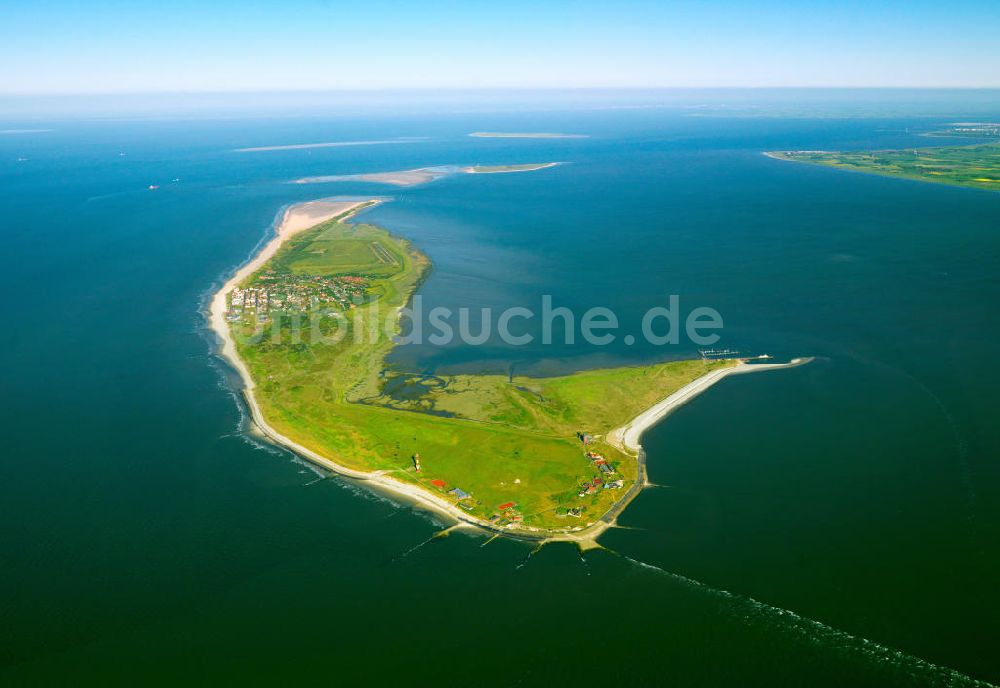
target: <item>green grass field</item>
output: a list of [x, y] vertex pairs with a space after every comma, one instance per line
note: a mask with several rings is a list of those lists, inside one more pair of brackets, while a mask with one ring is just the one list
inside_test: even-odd
[[[637, 461], [602, 442], [601, 435], [625, 422], [666, 395], [712, 369], [732, 362], [683, 361], [649, 366], [587, 371], [561, 377], [539, 378], [465, 375], [421, 378], [386, 369], [383, 359], [394, 344], [376, 323], [408, 300], [429, 267], [429, 260], [407, 242], [371, 225], [340, 223], [334, 220], [304, 232], [288, 243], [245, 284], [250, 285], [263, 270], [290, 271], [298, 274], [374, 276], [368, 300], [337, 319], [311, 314], [295, 325], [290, 317], [277, 316], [262, 332], [243, 322], [232, 325], [239, 351], [257, 384], [256, 396], [267, 421], [281, 433], [343, 465], [362, 470], [385, 470], [456, 502], [446, 491], [456, 486], [473, 496], [459, 504], [476, 517], [491, 518], [501, 503], [514, 502], [526, 528], [555, 529], [583, 526], [602, 516], [636, 479]], [[625, 482], [624, 488], [578, 497], [582, 483], [601, 475], [588, 459], [576, 432], [589, 432], [597, 437], [589, 448], [605, 455]], [[336, 325], [348, 334], [339, 341], [313, 341], [309, 332], [331, 335]], [[422, 471], [414, 471], [413, 454], [420, 453]], [[581, 517], [566, 516], [567, 509], [583, 509]]]
[[771, 153], [773, 157], [789, 160], [876, 174], [989, 190], [1000, 190], [1000, 144], [991, 143], [976, 145], [859, 152], [794, 151]]
[[325, 275], [360, 274], [388, 277], [397, 273], [404, 260], [399, 248], [375, 227], [363, 224], [338, 224], [325, 227], [316, 237], [301, 235], [294, 238], [284, 247], [282, 260], [273, 262], [275, 266], [297, 274], [314, 275]]

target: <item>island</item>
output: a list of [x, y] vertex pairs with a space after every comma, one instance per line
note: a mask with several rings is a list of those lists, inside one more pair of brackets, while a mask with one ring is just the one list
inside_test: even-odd
[[924, 134], [925, 136], [936, 137], [971, 138], [984, 139], [991, 139], [1000, 138], [1000, 123], [972, 122], [959, 122], [948, 125], [947, 129], [934, 131]]
[[646, 484], [644, 459], [639, 439], [643, 431], [672, 410], [730, 374], [777, 368], [788, 364], [752, 364], [739, 360], [691, 360], [587, 371], [553, 377], [490, 375], [421, 375], [391, 368], [384, 359], [396, 343], [379, 323], [406, 305], [430, 269], [430, 259], [409, 242], [379, 227], [356, 220], [357, 214], [382, 202], [376, 199], [361, 201], [313, 201], [288, 208], [273, 238], [216, 293], [210, 306], [211, 325], [220, 338], [222, 354], [242, 377], [244, 397], [255, 425], [264, 435], [317, 465], [438, 512], [462, 524], [526, 539], [575, 541], [582, 547], [603, 531]]
[[990, 190], [1000, 190], [1000, 143], [985, 143], [976, 145], [871, 151], [858, 151], [844, 152], [811, 150], [768, 152], [764, 154], [775, 159], [805, 163], [874, 174], [966, 187]]
[[314, 149], [377, 145], [384, 145], [423, 142], [429, 140], [425, 137], [399, 137], [394, 139], [343, 141], [296, 144], [262, 146], [233, 149], [238, 153], [285, 151], [305, 150]]
[[306, 184], [340, 182], [364, 182], [384, 184], [401, 187], [409, 187], [428, 183], [444, 177], [461, 174], [513, 173], [538, 171], [556, 166], [558, 162], [494, 165], [449, 165], [426, 167], [404, 170], [382, 172], [305, 177], [294, 180], [294, 184]]
[[476, 165], [463, 168], [462, 172], [470, 174], [516, 173], [517, 172], [528, 172], [546, 169], [560, 164], [556, 162], [548, 162], [546, 163], [536, 163], [505, 165]]
[[305, 177], [294, 180], [294, 184], [306, 184], [340, 182], [364, 182], [377, 183], [403, 187], [413, 186], [427, 183], [455, 173], [454, 168], [443, 167], [429, 167], [406, 170], [340, 175], [330, 175]]
[[504, 138], [508, 139], [513, 138], [542, 139], [568, 139], [589, 138], [589, 135], [581, 134], [550, 133], [544, 132], [526, 132], [522, 133], [514, 132], [510, 133], [498, 132], [474, 132], [467, 135], [471, 137], [482, 138]]

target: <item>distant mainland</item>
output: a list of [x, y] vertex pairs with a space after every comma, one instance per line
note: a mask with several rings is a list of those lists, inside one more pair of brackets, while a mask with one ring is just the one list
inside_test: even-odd
[[517, 138], [540, 139], [565, 139], [588, 138], [590, 135], [580, 134], [552, 133], [542, 132], [526, 132], [522, 133], [516, 132], [474, 132], [467, 135], [472, 137], [485, 138]]
[[[885, 176], [995, 191], [1000, 191], [1000, 143], [981, 143], [974, 145], [864, 151], [828, 151], [816, 150], [774, 151], [765, 153], [769, 158], [804, 163]], [[988, 138], [981, 127], [976, 135]]]

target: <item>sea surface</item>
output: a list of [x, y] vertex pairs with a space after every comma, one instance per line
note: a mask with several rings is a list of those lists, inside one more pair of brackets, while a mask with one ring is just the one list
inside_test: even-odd
[[[1000, 682], [998, 569], [1000, 517], [1000, 194], [786, 163], [761, 155], [766, 150], [888, 148], [949, 143], [919, 135], [950, 121], [1000, 120], [1000, 94], [916, 96], [871, 92], [825, 99], [816, 93], [768, 98], [687, 95], [620, 106], [613, 95], [503, 105], [503, 99], [400, 108], [326, 105], [309, 111], [137, 112], [114, 118], [97, 108], [81, 117], [55, 109], [37, 118], [23, 105], [0, 122], [0, 286], [4, 307], [2, 404], [0, 679], [5, 685], [356, 682], [405, 684], [829, 686], [964, 685], [972, 679]], [[575, 311], [608, 306], [630, 332], [646, 310], [678, 294], [682, 310], [710, 306], [725, 318], [719, 345], [750, 353], [817, 357], [801, 368], [728, 378], [648, 432], [644, 440], [652, 483], [591, 552], [566, 544], [535, 546], [444, 528], [434, 517], [315, 470], [251, 434], [229, 370], [215, 356], [203, 315], [207, 297], [268, 236], [275, 218], [289, 203], [338, 195], [392, 198], [365, 216], [420, 246], [435, 267], [420, 291], [426, 307], [538, 307], [543, 294]], [[698, 346], [637, 343], [508, 346], [494, 338], [484, 346], [401, 345], [391, 356], [393, 366], [419, 372], [506, 370], [536, 374], [691, 357]], [[408, 189], [355, 181], [294, 186], [290, 179], [438, 166], [565, 162], [533, 173], [452, 176]], [[238, 147], [398, 139], [398, 143], [240, 153]], [[468, 138], [472, 131], [543, 131], [587, 134], [573, 139]]]

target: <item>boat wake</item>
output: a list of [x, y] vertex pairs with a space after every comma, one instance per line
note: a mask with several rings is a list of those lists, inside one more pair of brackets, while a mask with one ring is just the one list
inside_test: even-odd
[[711, 587], [699, 581], [632, 558], [613, 550], [606, 550], [626, 560], [636, 567], [667, 578], [688, 589], [724, 602], [729, 615], [755, 625], [762, 625], [793, 636], [810, 644], [821, 645], [850, 656], [860, 656], [879, 665], [888, 666], [899, 676], [923, 683], [946, 686], [991, 686], [986, 682], [977, 680], [950, 668], [940, 666], [868, 639], [852, 635], [815, 620], [804, 617], [792, 611], [766, 604], [748, 596]]

